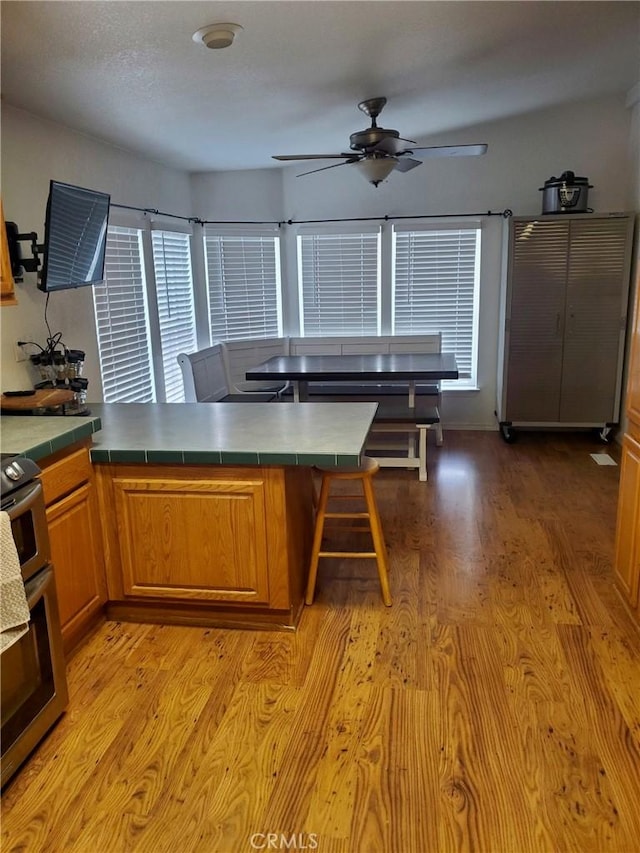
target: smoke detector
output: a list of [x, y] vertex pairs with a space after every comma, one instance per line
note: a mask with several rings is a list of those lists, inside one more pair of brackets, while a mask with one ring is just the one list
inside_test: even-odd
[[201, 44], [210, 49], [222, 49], [231, 46], [237, 33], [244, 29], [241, 25], [233, 23], [220, 23], [206, 26], [200, 29], [193, 34], [192, 38], [194, 42]]

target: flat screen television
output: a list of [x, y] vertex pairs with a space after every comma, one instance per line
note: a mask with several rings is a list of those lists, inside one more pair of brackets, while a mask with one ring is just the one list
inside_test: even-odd
[[51, 180], [46, 211], [43, 266], [37, 285], [40, 290], [47, 292], [92, 285], [103, 280], [110, 196], [104, 193]]

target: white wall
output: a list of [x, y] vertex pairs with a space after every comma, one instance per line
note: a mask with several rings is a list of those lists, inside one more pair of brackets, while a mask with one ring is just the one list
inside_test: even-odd
[[635, 201], [635, 209], [640, 212], [640, 80], [629, 93], [625, 103], [631, 114], [631, 127], [629, 144], [630, 160], [632, 171], [631, 178], [633, 198]]
[[[44, 218], [50, 178], [110, 193], [113, 203], [154, 208], [182, 215], [192, 215], [188, 175], [163, 166], [102, 142], [8, 106], [2, 105], [2, 195], [6, 220], [16, 221], [21, 232], [37, 231], [40, 242], [44, 237]], [[16, 285], [18, 305], [3, 307], [0, 313], [1, 325], [0, 352], [3, 390], [31, 387], [35, 377], [28, 363], [15, 363], [14, 344], [19, 339], [34, 340], [44, 345], [47, 335], [44, 319], [45, 295], [36, 289], [35, 274], [26, 273], [23, 282]], [[47, 316], [53, 332], [61, 331], [68, 347], [86, 351], [85, 374], [89, 380], [88, 400], [99, 401], [102, 397], [91, 287], [50, 294]], [[28, 243], [22, 243], [24, 255], [28, 253]]]
[[[509, 208], [516, 214], [538, 214], [542, 208], [540, 188], [546, 179], [567, 169], [588, 177], [594, 186], [588, 201], [597, 211], [640, 210], [640, 171], [638, 167], [640, 124], [637, 104], [632, 111], [619, 96], [524, 115], [423, 141], [422, 145], [487, 141], [490, 151], [482, 158], [435, 159], [404, 175], [394, 174], [376, 190], [348, 166], [297, 179], [298, 167], [229, 173], [200, 173], [189, 176], [4, 105], [2, 111], [2, 192], [6, 217], [17, 222], [22, 231], [42, 230], [49, 179], [53, 178], [109, 192], [115, 202], [215, 220], [293, 220], [367, 216], [472, 213]], [[443, 418], [449, 425], [493, 428], [496, 393], [498, 323], [501, 270], [502, 218], [486, 218], [483, 231], [484, 261], [481, 295], [479, 379], [481, 391], [448, 394]], [[19, 305], [2, 309], [2, 389], [28, 385], [26, 366], [14, 362], [13, 343], [22, 337], [44, 340], [44, 295], [36, 290], [34, 276], [29, 275], [17, 286]], [[87, 375], [90, 380], [90, 400], [101, 398], [91, 291], [87, 288], [51, 295], [49, 313], [51, 329], [62, 330], [69, 345], [87, 351]], [[293, 227], [284, 226], [286, 299], [285, 306], [286, 332], [296, 332], [296, 305]]]
[[[212, 173], [196, 175], [192, 185], [194, 207], [201, 219], [235, 219], [243, 217], [288, 220], [405, 215], [475, 213], [511, 209], [514, 214], [540, 214], [543, 181], [568, 169], [588, 178], [593, 185], [588, 202], [596, 211], [633, 210], [639, 207], [634, 191], [633, 153], [630, 149], [631, 114], [622, 97], [612, 97], [556, 108], [471, 128], [450, 136], [421, 141], [423, 145], [486, 142], [490, 149], [484, 157], [430, 160], [407, 174], [395, 174], [375, 189], [353, 167], [345, 166], [296, 179], [296, 174], [308, 168], [305, 163], [284, 168], [281, 186], [270, 171], [236, 173], [236, 177]], [[448, 426], [494, 428], [495, 420], [499, 301], [502, 272], [502, 218], [484, 218], [480, 319], [479, 392], [450, 392], [445, 400], [443, 417]], [[286, 282], [295, 282], [294, 227], [283, 226]], [[285, 332], [297, 332], [297, 293], [289, 286], [285, 306]]]

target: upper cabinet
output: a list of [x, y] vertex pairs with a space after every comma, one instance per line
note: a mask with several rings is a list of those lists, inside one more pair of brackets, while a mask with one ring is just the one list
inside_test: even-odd
[[2, 202], [0, 199], [0, 305], [17, 304], [15, 295], [14, 282], [11, 266]]
[[610, 426], [618, 422], [628, 300], [633, 221], [631, 216], [564, 215], [534, 219], [517, 217], [510, 222], [508, 275], [503, 303], [502, 360], [499, 378], [498, 416], [503, 432], [513, 426], [595, 426], [607, 431]]

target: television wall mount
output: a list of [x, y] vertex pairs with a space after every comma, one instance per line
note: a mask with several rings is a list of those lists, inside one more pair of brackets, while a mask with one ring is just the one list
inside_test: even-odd
[[[44, 253], [44, 245], [38, 243], [38, 236], [36, 232], [20, 233], [16, 223], [7, 221], [6, 228], [13, 279], [22, 282], [24, 272], [38, 272], [41, 265], [40, 255]], [[31, 257], [23, 257], [20, 242], [30, 242]]]

